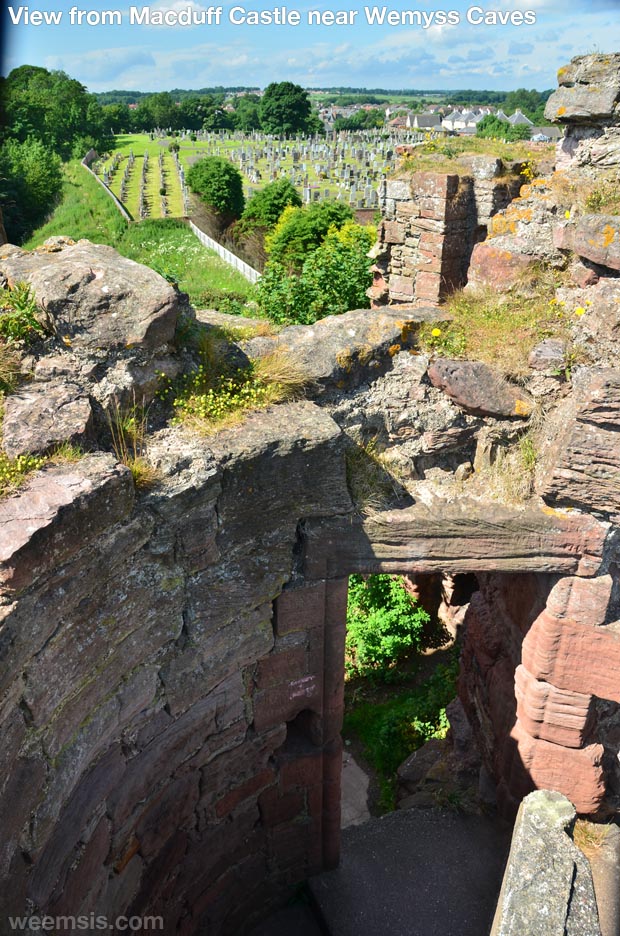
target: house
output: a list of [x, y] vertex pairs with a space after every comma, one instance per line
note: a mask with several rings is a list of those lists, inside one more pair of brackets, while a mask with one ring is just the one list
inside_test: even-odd
[[525, 116], [519, 108], [508, 118], [508, 123], [514, 126], [517, 125], [526, 125], [532, 127], [533, 123], [530, 119]]
[[422, 130], [428, 132], [445, 132], [442, 123], [440, 116], [433, 113], [422, 113], [420, 114], [415, 114], [411, 116], [409, 126], [415, 129]]

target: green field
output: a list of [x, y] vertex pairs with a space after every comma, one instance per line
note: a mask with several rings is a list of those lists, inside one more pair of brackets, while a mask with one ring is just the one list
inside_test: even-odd
[[155, 219], [127, 225], [110, 197], [77, 160], [64, 165], [64, 183], [62, 200], [47, 221], [24, 245], [27, 250], [39, 246], [49, 237], [63, 235], [77, 240], [85, 238], [97, 243], [113, 246], [121, 254], [156, 270], [188, 293], [193, 304], [199, 307], [229, 308], [231, 304], [244, 301], [252, 295], [252, 286], [245, 278], [222, 260], [214, 252], [204, 248], [182, 221], [171, 219]]
[[[130, 216], [136, 221], [141, 220], [139, 206], [141, 182], [144, 160], [144, 154], [148, 152], [145, 192], [145, 207], [149, 218], [171, 217], [176, 218], [184, 216], [182, 192], [177, 169], [172, 155], [168, 150], [166, 141], [163, 147], [159, 141], [150, 141], [148, 134], [117, 137], [119, 145], [110, 158], [100, 162], [96, 170], [101, 179], [105, 170], [111, 171], [113, 154], [120, 151], [122, 158], [109, 181], [109, 187], [123, 203]], [[121, 199], [121, 187], [123, 175], [132, 151], [135, 158], [129, 172], [125, 197]], [[166, 191], [166, 210], [162, 207], [160, 190], [163, 186]], [[160, 155], [164, 165], [160, 168], [159, 161]]]

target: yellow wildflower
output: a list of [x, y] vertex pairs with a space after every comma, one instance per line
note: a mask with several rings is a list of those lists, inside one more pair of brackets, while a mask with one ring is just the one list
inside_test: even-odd
[[432, 337], [440, 337], [442, 333], [440, 328], [434, 328], [431, 333]]
[[585, 308], [581, 307], [577, 307], [574, 311], [575, 315], [579, 316], [583, 316], [585, 313]]

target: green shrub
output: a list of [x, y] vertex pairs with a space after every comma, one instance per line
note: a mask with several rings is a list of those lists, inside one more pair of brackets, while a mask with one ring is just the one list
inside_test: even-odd
[[441, 664], [437, 666], [431, 677], [419, 686], [396, 693], [388, 701], [377, 703], [365, 701], [354, 704], [345, 715], [343, 730], [345, 737], [353, 733], [363, 742], [365, 756], [378, 773], [381, 787], [381, 805], [388, 810], [394, 808], [395, 772], [402, 762], [415, 750], [432, 738], [442, 738], [446, 736], [449, 725], [445, 707], [456, 697], [456, 685], [459, 668], [458, 658], [456, 653], [447, 665]]
[[302, 207], [289, 207], [282, 212], [273, 233], [266, 239], [265, 244], [270, 261], [282, 264], [288, 272], [300, 272], [309, 254], [320, 246], [331, 229], [340, 227], [348, 221], [353, 220], [353, 212], [346, 204], [334, 201], [321, 201]]
[[27, 283], [19, 282], [12, 287], [6, 288], [0, 291], [0, 335], [10, 340], [21, 340], [27, 343], [36, 337], [44, 334], [45, 330], [39, 320], [41, 312]]
[[374, 240], [374, 231], [349, 221], [339, 228], [332, 228], [319, 246], [312, 251], [303, 264], [299, 275], [290, 275], [283, 264], [273, 260], [268, 262], [256, 288], [256, 299], [260, 309], [270, 320], [280, 324], [310, 324], [324, 317], [368, 306], [366, 292], [372, 281], [368, 252]]
[[257, 228], [267, 231], [272, 230], [277, 223], [284, 209], [290, 206], [299, 207], [303, 204], [300, 197], [290, 180], [283, 178], [268, 184], [254, 194], [245, 207], [239, 226], [240, 233], [249, 233]]
[[383, 679], [389, 678], [395, 664], [410, 654], [422, 649], [424, 627], [430, 620], [428, 613], [416, 604], [415, 600], [405, 589], [400, 578], [383, 574], [370, 576], [366, 579], [359, 575], [352, 575], [349, 580], [349, 593], [347, 613], [346, 660], [345, 665], [347, 673], [364, 676], [373, 675]]
[[244, 209], [243, 180], [241, 175], [234, 165], [226, 159], [221, 157], [205, 157], [191, 166], [187, 175], [187, 181], [190, 188], [199, 195], [202, 201], [210, 208], [219, 214], [227, 218], [236, 218], [240, 217]]

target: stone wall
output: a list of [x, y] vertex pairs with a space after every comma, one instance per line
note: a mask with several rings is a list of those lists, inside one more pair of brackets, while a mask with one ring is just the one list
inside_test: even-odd
[[[307, 399], [254, 413], [237, 426], [207, 437], [167, 423], [162, 409], [148, 439], [148, 460], [159, 476], [152, 490], [136, 490], [131, 474], [112, 453], [106, 418], [117, 402], [154, 398], [160, 371], [172, 376], [197, 364], [173, 339], [179, 318], [197, 328], [187, 304], [162, 278], [103, 247], [56, 238], [32, 254], [9, 245], [0, 252], [0, 272], [10, 283], [27, 279], [50, 325], [50, 335], [21, 360], [29, 381], [5, 399], [3, 451], [52, 454], [58, 441], [81, 441], [88, 454], [74, 461], [55, 456], [0, 504], [0, 829], [0, 915], [162, 914], [167, 935], [238, 934], [303, 878], [338, 861], [346, 580], [351, 573], [474, 574], [479, 584], [467, 610], [460, 693], [506, 813], [534, 786], [554, 786], [588, 816], [617, 814], [620, 795], [620, 660], [617, 519], [620, 406], [614, 364], [597, 359], [566, 384], [554, 374], [536, 371], [526, 388], [513, 386], [476, 362], [431, 361], [415, 349], [418, 325], [445, 318], [438, 308], [363, 310], [228, 346], [237, 361], [286, 349], [300, 360], [308, 378]], [[389, 206], [383, 229], [395, 261], [409, 249], [414, 266], [402, 299], [421, 299], [429, 281], [437, 292], [461, 274], [466, 254], [423, 235], [474, 232], [475, 183], [425, 174], [416, 184], [421, 201], [405, 222], [410, 187]], [[532, 496], [518, 505], [491, 498], [478, 467], [496, 444], [519, 440], [539, 387], [554, 406]], [[352, 501], [346, 454], [372, 435], [410, 467], [388, 502], [366, 511]], [[225, 317], [203, 312], [203, 329], [229, 324]], [[424, 269], [426, 250], [437, 269]], [[469, 474], [457, 471], [470, 457]]]
[[505, 172], [500, 160], [471, 158], [467, 167], [459, 169], [459, 173], [419, 172], [409, 176], [387, 180], [380, 189], [380, 202], [384, 220], [379, 227], [377, 244], [373, 249], [373, 284], [368, 293], [374, 307], [390, 304], [434, 303], [465, 284], [472, 250], [476, 242], [485, 236], [489, 219], [512, 200], [518, 193], [521, 181], [518, 175], [498, 180]]

